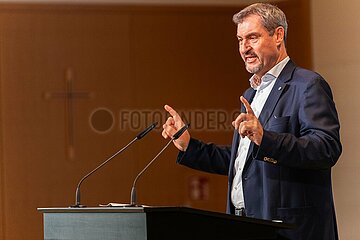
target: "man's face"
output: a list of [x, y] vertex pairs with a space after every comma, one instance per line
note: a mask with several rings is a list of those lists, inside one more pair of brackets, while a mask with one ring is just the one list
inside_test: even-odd
[[237, 29], [237, 37], [239, 41], [239, 51], [241, 56], [245, 63], [246, 70], [251, 73], [258, 75], [260, 77], [262, 76], [274, 66], [276, 65], [279, 60], [279, 42], [277, 38], [276, 30], [272, 37], [263, 25], [259, 16], [255, 15], [251, 15], [246, 17], [242, 23], [238, 24]]

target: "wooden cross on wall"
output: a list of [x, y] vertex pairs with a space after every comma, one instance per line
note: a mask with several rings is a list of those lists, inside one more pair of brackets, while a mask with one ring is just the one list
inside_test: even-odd
[[74, 142], [74, 112], [73, 101], [77, 99], [89, 99], [94, 95], [90, 92], [84, 91], [73, 91], [73, 71], [70, 67], [65, 70], [65, 91], [53, 92], [46, 92], [44, 95], [45, 99], [65, 99], [65, 125], [66, 131], [65, 135], [66, 147], [67, 157], [70, 159], [74, 159], [75, 155]]

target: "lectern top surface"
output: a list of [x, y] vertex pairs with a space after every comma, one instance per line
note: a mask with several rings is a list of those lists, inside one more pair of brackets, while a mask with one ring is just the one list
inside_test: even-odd
[[282, 228], [294, 228], [294, 225], [281, 222], [268, 220], [251, 218], [247, 217], [243, 217], [227, 214], [196, 209], [186, 207], [166, 206], [144, 206], [128, 207], [130, 206], [122, 207], [85, 207], [79, 208], [69, 207], [47, 208], [38, 208], [37, 210], [45, 214], [46, 213], [133, 213], [156, 214], [176, 214], [209, 217], [211, 218], [224, 219], [237, 222], [244, 222], [253, 223], [275, 227]]

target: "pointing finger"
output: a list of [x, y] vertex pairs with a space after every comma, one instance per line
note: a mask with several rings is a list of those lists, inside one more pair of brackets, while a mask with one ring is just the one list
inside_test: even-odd
[[246, 99], [242, 96], [240, 97], [240, 101], [244, 104], [247, 114], [255, 115], [254, 114], [254, 113], [250, 105]]
[[169, 105], [165, 105], [164, 108], [174, 119], [176, 121], [178, 119], [180, 119], [180, 117], [178, 113], [171, 107]]

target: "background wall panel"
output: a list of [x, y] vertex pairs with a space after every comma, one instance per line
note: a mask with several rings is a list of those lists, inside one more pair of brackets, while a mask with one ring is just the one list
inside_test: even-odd
[[360, 6], [360, 2], [355, 0], [351, 0], [344, 2], [336, 0], [326, 1], [321, 0], [317, 1], [312, 1], [311, 6], [312, 31], [313, 39], [313, 56], [315, 69], [323, 74], [332, 86], [334, 96], [337, 106], [341, 123], [341, 135], [343, 146], [343, 153], [333, 172], [333, 186], [338, 220], [340, 239], [360, 239], [359, 219], [360, 209], [359, 173], [360, 163], [358, 159], [360, 155], [359, 132], [360, 132], [359, 123], [360, 119], [359, 102], [359, 91], [360, 83], [358, 80], [360, 77], [359, 43], [360, 39], [360, 34], [357, 30], [360, 22], [357, 12]]
[[[68, 206], [74, 203], [75, 188], [79, 179], [131, 140], [139, 131], [153, 120], [160, 120], [160, 127], [167, 117], [162, 107], [167, 103], [188, 114], [198, 112], [202, 118], [209, 112], [226, 112], [227, 128], [222, 130], [215, 123], [220, 120], [211, 116], [216, 128], [210, 131], [197, 119], [192, 122], [192, 136], [223, 144], [230, 144], [232, 136], [230, 113], [240, 107], [238, 98], [248, 86], [248, 75], [237, 52], [236, 29], [230, 18], [240, 7], [203, 7], [135, 6], [37, 5], [0, 5], [0, 44], [1, 172], [1, 228], [4, 239], [42, 239], [42, 215], [36, 211], [36, 207]], [[221, 212], [225, 211], [226, 177], [206, 174], [175, 165], [177, 151], [171, 146], [138, 182], [138, 203], [150, 205], [184, 205]], [[129, 202], [131, 184], [136, 175], [166, 142], [161, 136], [159, 127], [85, 182], [82, 186], [82, 203], [90, 206], [111, 202]], [[295, 40], [309, 33], [305, 14], [307, 6], [302, 0], [279, 4], [289, 14], [290, 28], [288, 49], [293, 59], [301, 66], [311, 67], [309, 38], [302, 38], [300, 49]], [[139, 119], [129, 118], [134, 113], [142, 114]], [[145, 111], [158, 114], [144, 116]]]

